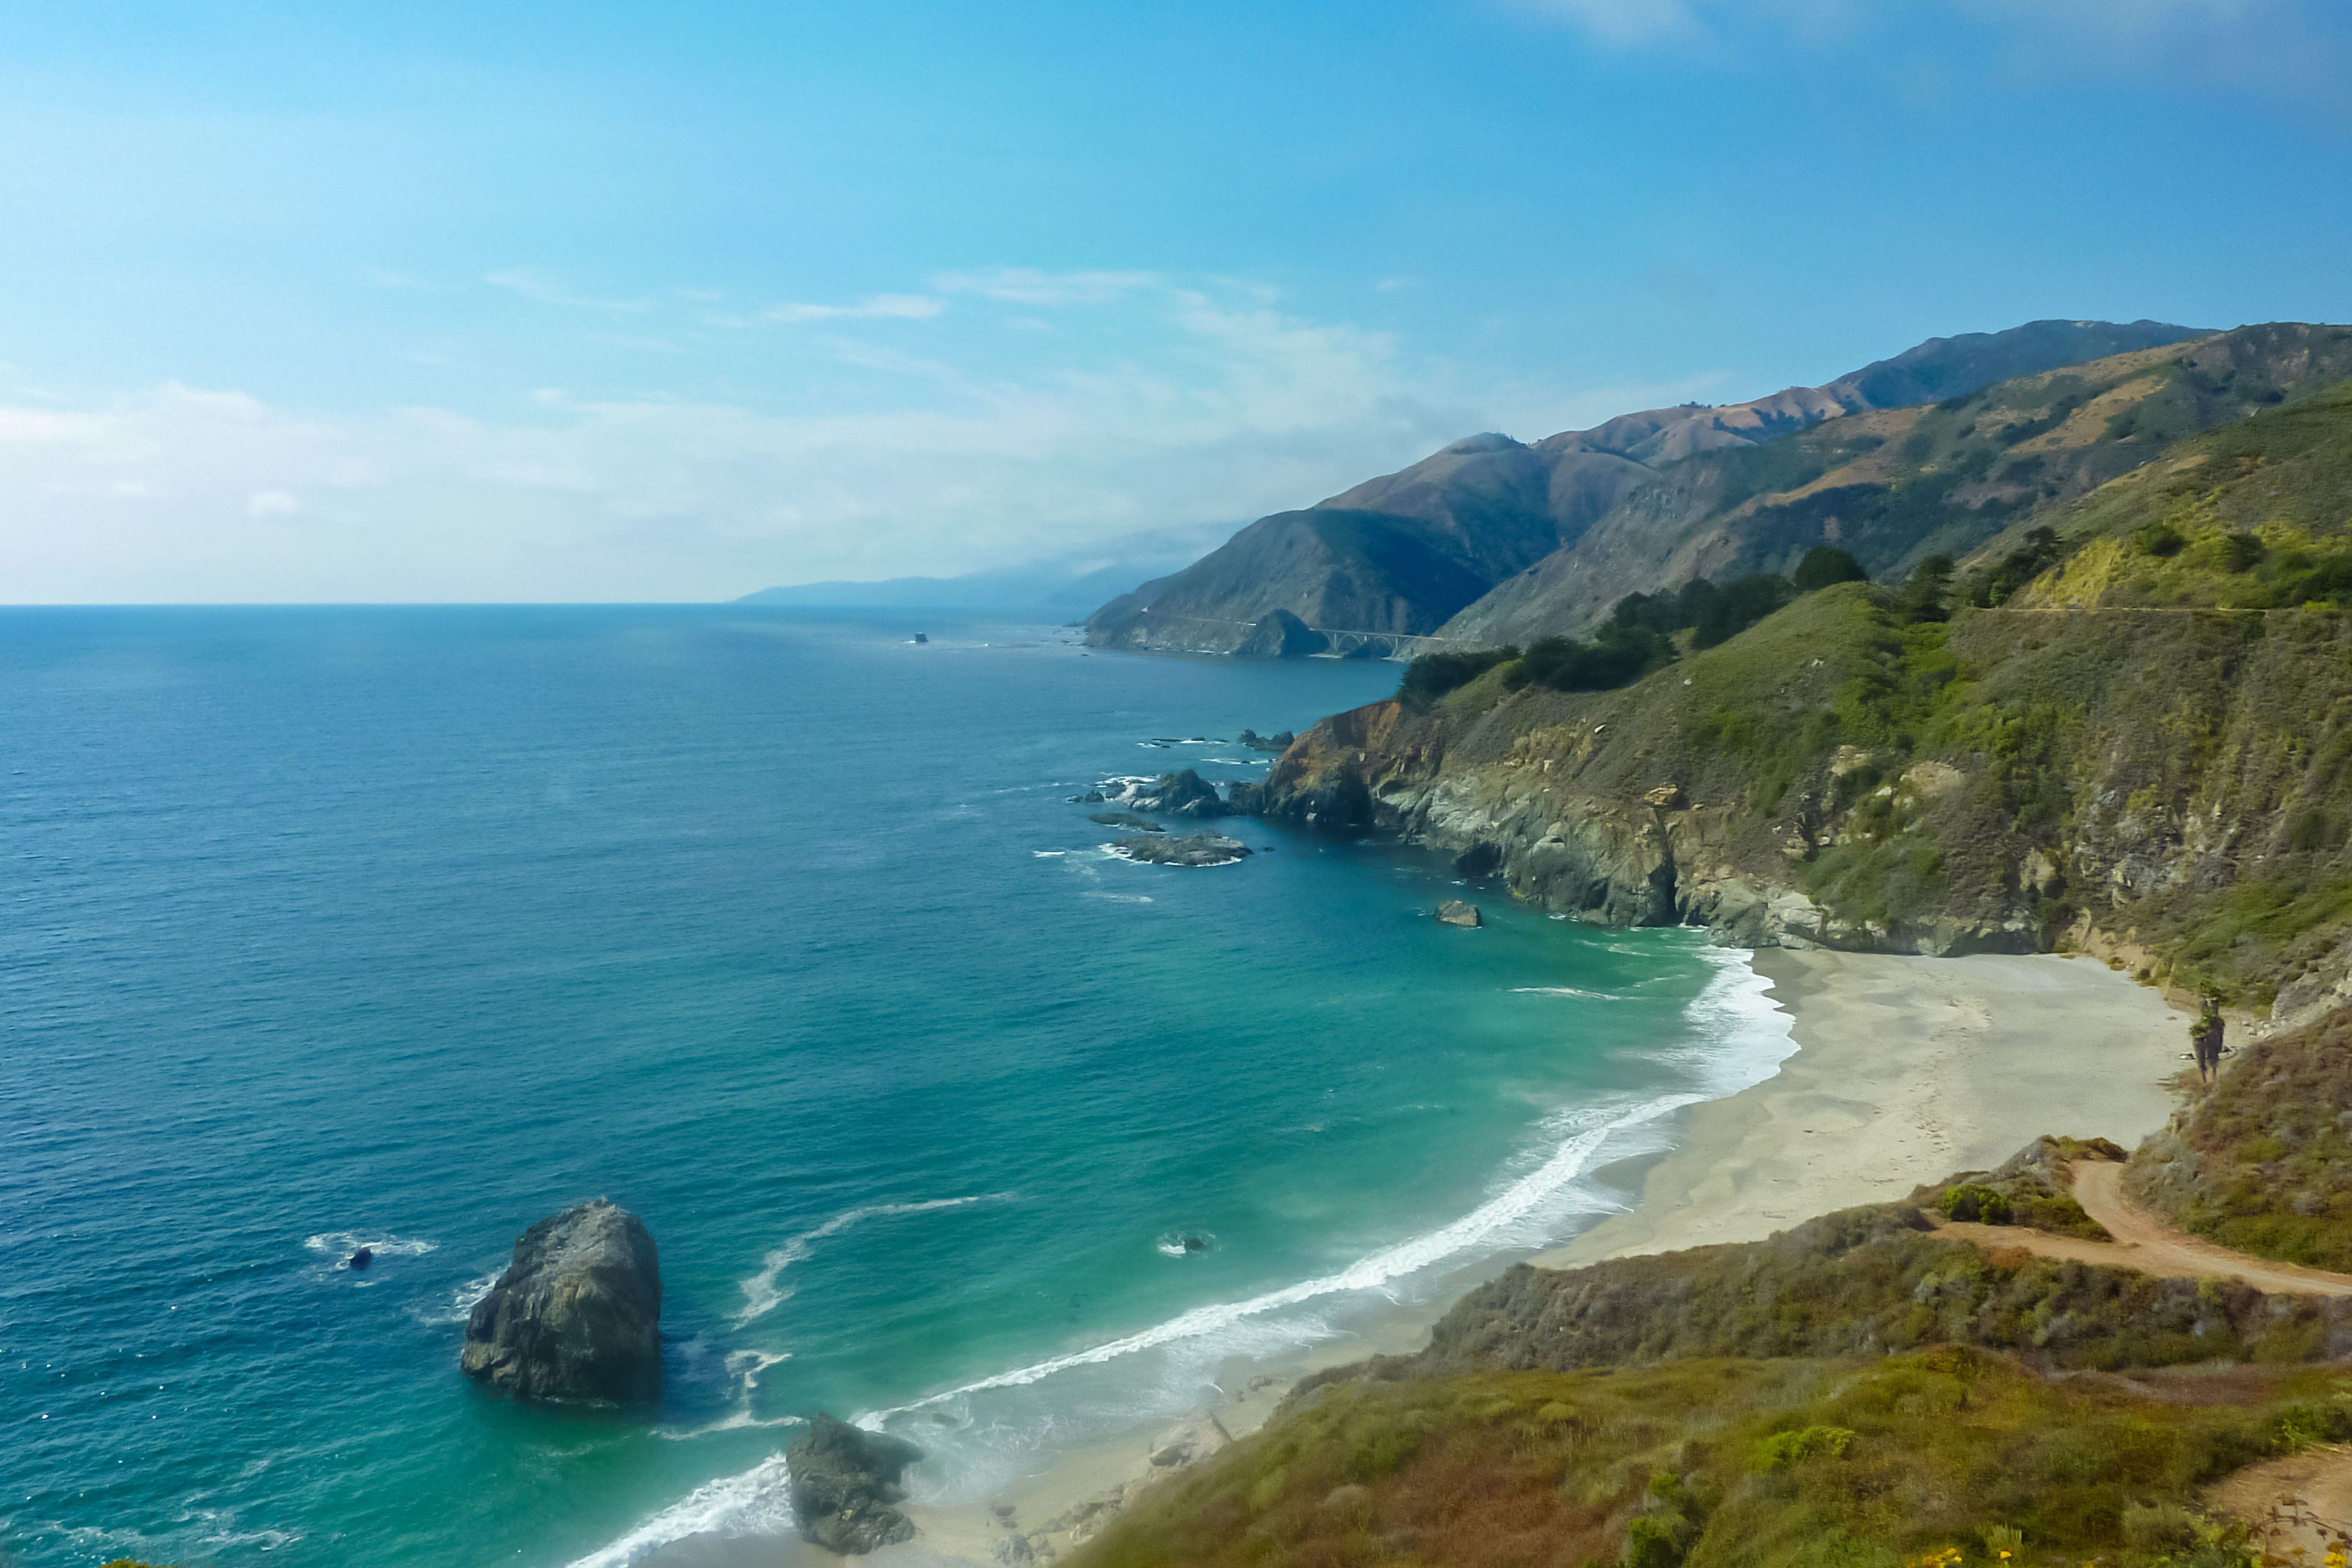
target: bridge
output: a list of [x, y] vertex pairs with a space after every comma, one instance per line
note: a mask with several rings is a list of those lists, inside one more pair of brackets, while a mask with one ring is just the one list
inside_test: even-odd
[[[1430, 653], [1469, 645], [1463, 639], [1390, 631], [1307, 626], [1306, 629], [1325, 638], [1325, 650], [1307, 657], [1337, 658], [1372, 658], [1405, 661]], [[1185, 640], [1184, 652], [1231, 653], [1256, 630], [1258, 623], [1192, 616], [1162, 615], [1152, 618], [1149, 626]], [[1187, 639], [1186, 634], [1195, 627], [1204, 629], [1202, 634]], [[1148, 606], [1138, 612], [1139, 616], [1150, 616]]]

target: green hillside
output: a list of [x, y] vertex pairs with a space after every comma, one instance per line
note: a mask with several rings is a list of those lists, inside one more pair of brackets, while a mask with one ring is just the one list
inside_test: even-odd
[[1704, 453], [1662, 469], [1658, 480], [1631, 493], [1577, 542], [1457, 615], [1444, 630], [1448, 637], [1501, 644], [1592, 626], [1625, 594], [1676, 587], [1692, 577], [1789, 571], [1809, 548], [1826, 542], [1850, 551], [1874, 577], [1895, 579], [1932, 554], [1965, 555], [2152, 463], [2182, 440], [2309, 397], [2352, 374], [2352, 329], [2273, 323], [2009, 380], [1930, 405], [1848, 416], [1760, 446]]
[[1202, 1568], [1408, 1563], [1483, 1568], [1619, 1563], [1633, 1568], [1912, 1568], [2103, 1563], [2116, 1568], [2243, 1568], [2243, 1528], [2202, 1512], [2198, 1489], [2252, 1461], [2352, 1436], [2352, 1379], [2336, 1371], [2045, 1382], [1999, 1358], [1958, 1346], [1866, 1362], [1701, 1361], [1623, 1371], [1489, 1373], [1423, 1381], [1331, 1386], [1191, 1475], [1150, 1492], [1074, 1559], [1079, 1568]]

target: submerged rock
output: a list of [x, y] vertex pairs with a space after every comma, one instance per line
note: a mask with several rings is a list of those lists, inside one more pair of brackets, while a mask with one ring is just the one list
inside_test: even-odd
[[1466, 928], [1477, 928], [1483, 926], [1483, 918], [1477, 906], [1458, 900], [1447, 900], [1439, 904], [1434, 918], [1442, 923]]
[[787, 1446], [786, 1455], [792, 1502], [803, 1538], [837, 1554], [857, 1554], [909, 1539], [917, 1532], [914, 1525], [895, 1505], [904, 1495], [898, 1481], [905, 1468], [923, 1456], [914, 1444], [885, 1434], [868, 1432], [821, 1412], [811, 1416], [808, 1430]]
[[1121, 827], [1150, 833], [1158, 833], [1165, 831], [1160, 825], [1130, 812], [1101, 812], [1089, 815], [1089, 821], [1099, 825]]
[[1113, 847], [1126, 858], [1144, 863], [1197, 867], [1219, 866], [1234, 863], [1253, 854], [1240, 840], [1205, 833], [1175, 838], [1163, 834], [1141, 836], [1118, 841]]
[[659, 1399], [662, 1388], [659, 1320], [661, 1292], [656, 1244], [638, 1217], [600, 1197], [539, 1222], [516, 1240], [510, 1267], [471, 1311], [460, 1366], [468, 1376], [520, 1397], [644, 1403]]

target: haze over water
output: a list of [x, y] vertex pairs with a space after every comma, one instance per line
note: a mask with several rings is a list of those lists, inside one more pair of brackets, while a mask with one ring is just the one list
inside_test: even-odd
[[[1069, 796], [1103, 776], [1192, 765], [1213, 780], [1262, 776], [1264, 761], [1223, 738], [1304, 725], [1394, 689], [1394, 665], [1163, 660], [1082, 654], [1067, 630], [718, 608], [0, 612], [0, 1560], [48, 1568], [130, 1553], [182, 1563], [413, 1564], [655, 1560], [685, 1537], [789, 1531], [779, 1454], [800, 1412], [880, 1415], [931, 1451], [912, 1479], [921, 1498], [974, 1497], [1066, 1446], [1199, 1405], [1241, 1357], [1293, 1347], [1580, 1227], [1608, 1203], [1588, 1173], [1661, 1139], [1671, 1105], [1750, 1082], [1788, 1047], [1745, 970], [1688, 932], [1596, 933], [1476, 892], [1490, 924], [1462, 932], [1426, 918], [1453, 879], [1443, 857], [1238, 826], [1265, 854], [1214, 870], [1129, 865]], [[464, 1312], [530, 1220], [601, 1194], [641, 1214], [662, 1247], [668, 1399], [653, 1414], [529, 1409], [483, 1395], [456, 1373]]]

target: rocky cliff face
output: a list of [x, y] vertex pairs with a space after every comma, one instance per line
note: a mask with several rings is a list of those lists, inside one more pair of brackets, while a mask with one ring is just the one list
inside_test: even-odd
[[467, 1374], [517, 1396], [635, 1403], [658, 1400], [662, 1388], [659, 1320], [661, 1295], [656, 1243], [637, 1217], [600, 1198], [541, 1221], [516, 1240], [511, 1266], [471, 1312], [460, 1364]]
[[2352, 626], [2334, 613], [2232, 616], [2188, 611], [2052, 614], [1962, 609], [1949, 625], [1901, 626], [1872, 589], [1848, 584], [1809, 596], [1718, 647], [1692, 654], [1625, 689], [1580, 694], [1511, 689], [1502, 666], [1418, 713], [1389, 701], [1327, 720], [1296, 741], [1262, 787], [1235, 795], [1242, 807], [1318, 829], [1388, 832], [1454, 851], [1538, 906], [1612, 924], [1699, 923], [1738, 945], [1807, 942], [1850, 949], [1946, 953], [2088, 945], [2183, 986], [2212, 985], [2242, 1005], [2324, 1009], [2352, 988]]

